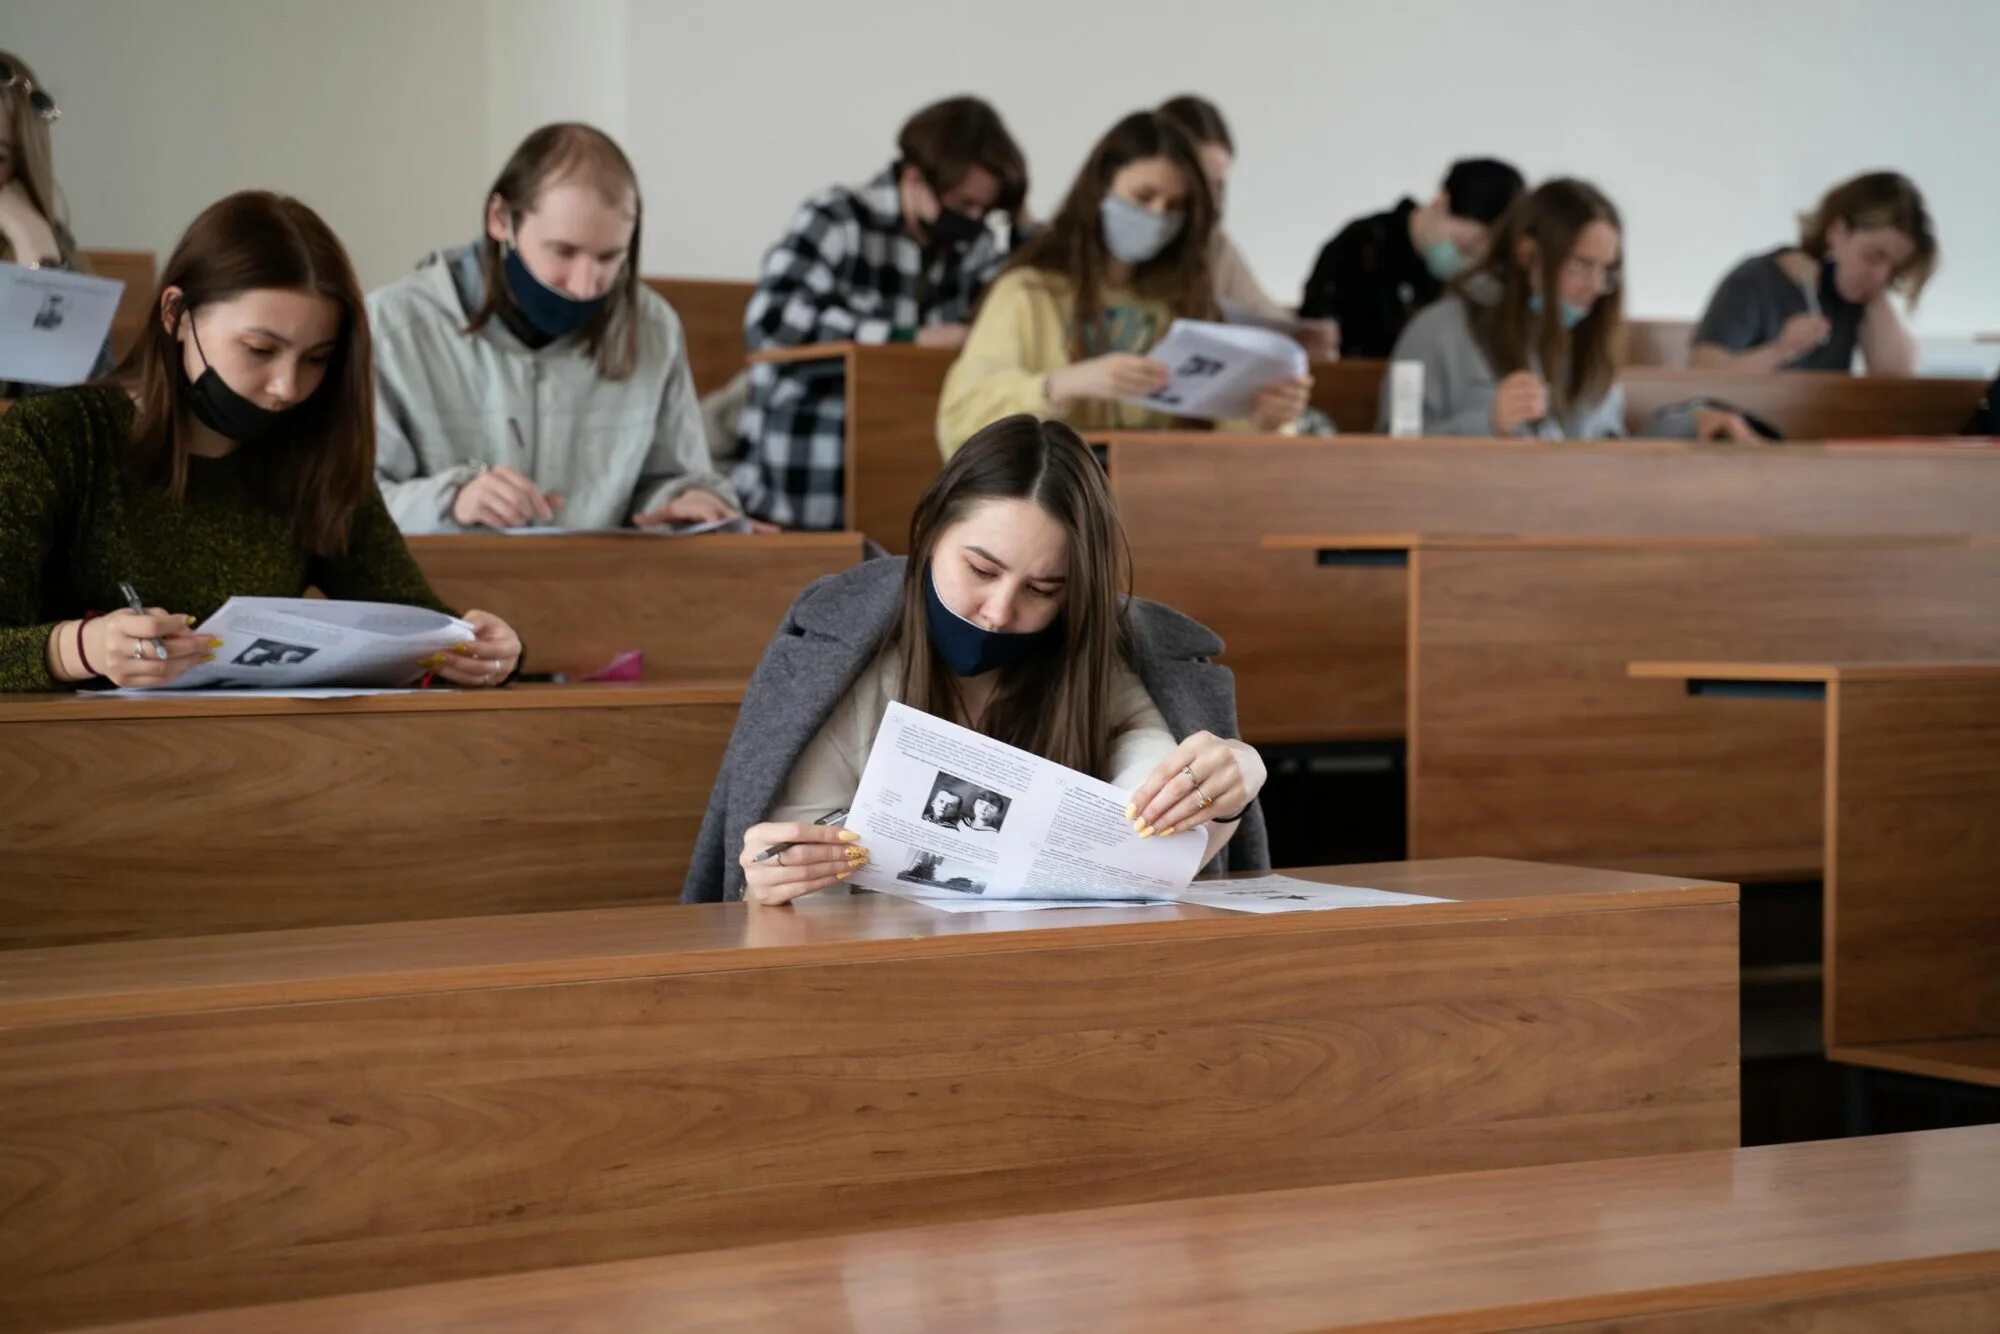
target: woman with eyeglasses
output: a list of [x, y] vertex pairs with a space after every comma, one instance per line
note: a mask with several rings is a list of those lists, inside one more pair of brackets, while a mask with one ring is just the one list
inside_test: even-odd
[[[77, 268], [77, 247], [68, 227], [64, 204], [55, 180], [49, 127], [61, 114], [53, 97], [18, 56], [0, 50], [0, 259], [26, 267]], [[0, 397], [16, 398], [43, 387], [0, 381]], [[101, 372], [109, 367], [108, 348], [97, 369]]]
[[[1442, 299], [1415, 316], [1398, 340], [1391, 361], [1423, 364], [1423, 435], [1523, 437], [1565, 441], [1624, 436], [1624, 394], [1616, 382], [1622, 326], [1622, 223], [1613, 202], [1588, 182], [1559, 177], [1524, 196], [1495, 222], [1485, 259], [1451, 283]], [[1682, 412], [1678, 430], [1650, 432], [1749, 442], [1757, 438], [1737, 413], [1697, 406]], [[1391, 395], [1385, 382], [1380, 423], [1385, 430]]]

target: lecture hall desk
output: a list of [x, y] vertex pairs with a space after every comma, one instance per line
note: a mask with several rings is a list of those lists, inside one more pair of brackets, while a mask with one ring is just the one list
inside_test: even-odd
[[835, 894], [779, 910], [735, 904], [645, 907], [17, 951], [0, 960], [0, 1283], [16, 1325], [29, 1329], [906, 1225], [1394, 1177], [1735, 1146], [1738, 1132], [1737, 891], [1725, 884], [1474, 859], [1329, 868], [1300, 874], [1451, 899], [1444, 904], [1263, 916], [1169, 907], [954, 916], [884, 896]]

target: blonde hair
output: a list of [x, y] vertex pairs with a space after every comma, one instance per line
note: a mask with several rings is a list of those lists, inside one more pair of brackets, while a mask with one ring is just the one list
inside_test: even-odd
[[[15, 142], [13, 175], [21, 180], [38, 212], [55, 228], [67, 229], [67, 208], [55, 179], [51, 141], [48, 124], [30, 104], [29, 99], [19, 87], [0, 88], [0, 112], [12, 122]], [[42, 89], [41, 81], [21, 58], [8, 51], [0, 51], [0, 59], [12, 65], [19, 76]], [[10, 260], [18, 259], [4, 240], [0, 238], [0, 253]]]

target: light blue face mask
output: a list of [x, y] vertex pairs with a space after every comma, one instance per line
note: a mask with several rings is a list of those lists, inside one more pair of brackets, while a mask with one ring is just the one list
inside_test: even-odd
[[1423, 250], [1422, 257], [1428, 271], [1440, 282], [1448, 281], [1465, 267], [1467, 258], [1462, 249], [1450, 237], [1428, 244]]
[[[1561, 304], [1561, 320], [1564, 331], [1572, 331], [1590, 315], [1590, 308], [1576, 306], [1564, 300]], [[1531, 313], [1539, 316], [1545, 307], [1542, 297], [1537, 293], [1531, 297], [1530, 307]]]
[[1114, 193], [1108, 193], [1101, 202], [1100, 215], [1103, 238], [1106, 248], [1115, 259], [1126, 264], [1142, 264], [1156, 257], [1180, 234], [1186, 217], [1180, 210], [1156, 213], [1128, 201]]

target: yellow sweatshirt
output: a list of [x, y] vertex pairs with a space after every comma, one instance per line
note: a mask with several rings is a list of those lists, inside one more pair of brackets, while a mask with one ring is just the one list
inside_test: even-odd
[[[1070, 364], [1068, 338], [1073, 309], [1073, 288], [1065, 277], [1041, 270], [1013, 269], [990, 286], [960, 354], [947, 375], [939, 403], [937, 426], [941, 452], [947, 459], [975, 432], [999, 418], [1022, 412], [1061, 419], [1080, 431], [1180, 428], [1206, 429], [1206, 425], [1123, 402], [1087, 399], [1060, 409], [1045, 396], [1045, 377]], [[1119, 352], [1145, 354], [1164, 336], [1174, 316], [1167, 303], [1122, 289], [1107, 289], [1103, 295], [1104, 310], [1098, 336], [1084, 340], [1092, 355]]]

